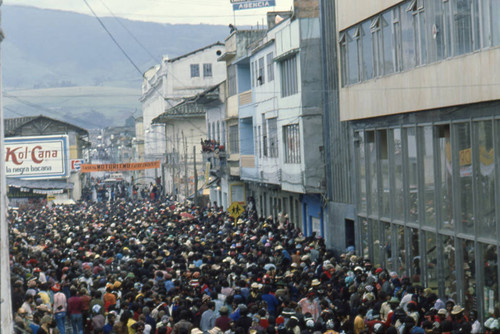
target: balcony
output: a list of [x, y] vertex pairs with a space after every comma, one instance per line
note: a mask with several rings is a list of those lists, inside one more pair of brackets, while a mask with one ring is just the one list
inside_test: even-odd
[[216, 141], [214, 140], [202, 140], [201, 147], [202, 145], [202, 155], [204, 164], [209, 163], [210, 165], [210, 174], [220, 177], [222, 174], [226, 173], [227, 164], [225, 147]]

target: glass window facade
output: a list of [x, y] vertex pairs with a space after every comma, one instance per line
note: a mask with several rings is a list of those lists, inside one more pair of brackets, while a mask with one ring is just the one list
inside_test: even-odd
[[339, 41], [341, 51], [342, 85], [351, 85], [366, 80], [413, 68], [448, 58], [470, 53], [482, 48], [487, 48], [500, 45], [500, 0], [407, 0], [359, 23], [355, 26], [341, 32]]
[[446, 110], [437, 110], [387, 117], [380, 121], [376, 120], [352, 122], [356, 143], [356, 154], [357, 207], [360, 255], [370, 258], [372, 262], [409, 277], [413, 284], [429, 287], [442, 298], [448, 297], [468, 308], [476, 308], [482, 317], [487, 316], [491, 310], [498, 306], [500, 292], [498, 286], [498, 255], [500, 223], [500, 184], [498, 177], [500, 170], [496, 168], [500, 155], [496, 148], [500, 147], [500, 102], [495, 101]]

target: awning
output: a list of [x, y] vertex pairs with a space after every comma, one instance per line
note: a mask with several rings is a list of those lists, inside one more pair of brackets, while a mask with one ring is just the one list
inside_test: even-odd
[[25, 180], [17, 178], [7, 178], [7, 184], [9, 187], [30, 189], [30, 190], [37, 191], [63, 190], [68, 189], [73, 189], [74, 185], [72, 182], [68, 182], [63, 179], [51, 179], [35, 180], [29, 179], [31, 180]]

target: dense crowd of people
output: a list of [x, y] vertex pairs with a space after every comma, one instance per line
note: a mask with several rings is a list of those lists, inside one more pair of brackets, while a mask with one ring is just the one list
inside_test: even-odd
[[499, 333], [498, 311], [481, 324], [475, 310], [466, 310], [451, 299], [439, 298], [433, 290], [412, 285], [410, 279], [376, 266], [355, 254], [352, 248], [339, 255], [327, 248], [322, 238], [315, 235], [306, 237], [287, 219], [259, 218], [254, 210], [248, 210], [235, 221], [218, 206], [200, 208], [188, 203], [179, 203], [166, 199], [158, 201], [121, 201], [91, 203], [80, 202], [75, 205], [10, 212], [10, 240], [13, 312], [16, 333], [64, 333], [237, 334], [433, 333]]

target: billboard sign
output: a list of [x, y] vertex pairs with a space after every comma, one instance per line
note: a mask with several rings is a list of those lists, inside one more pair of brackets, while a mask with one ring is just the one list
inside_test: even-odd
[[233, 4], [233, 10], [234, 10], [255, 9], [267, 7], [272, 7], [276, 5], [276, 1], [274, 0], [250, 1], [246, 1], [230, 0]]
[[68, 137], [65, 135], [58, 136], [14, 137], [5, 138], [5, 149], [4, 156], [6, 168], [6, 176], [27, 179], [35, 179], [60, 178], [68, 176]]

